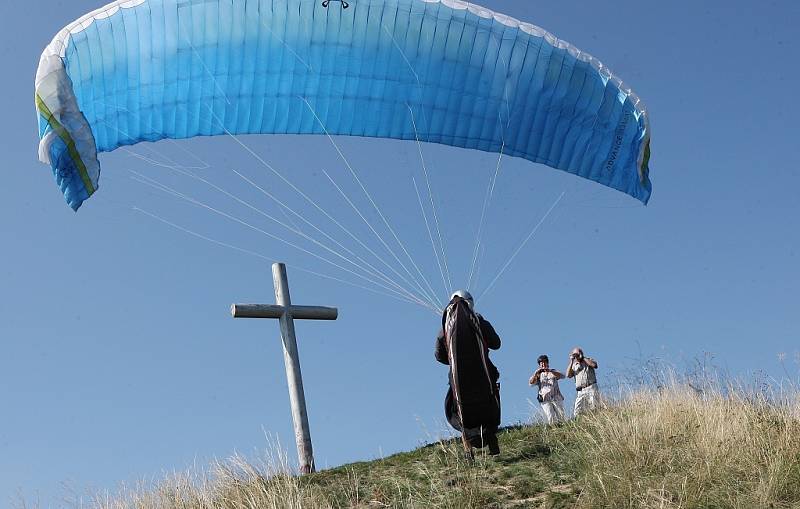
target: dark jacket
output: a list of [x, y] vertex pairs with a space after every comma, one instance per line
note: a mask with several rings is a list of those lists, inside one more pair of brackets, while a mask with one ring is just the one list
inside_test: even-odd
[[[495, 383], [499, 378], [499, 371], [489, 358], [488, 353], [488, 349], [496, 350], [500, 348], [501, 344], [501, 339], [489, 321], [485, 319], [479, 314], [477, 314], [479, 321], [480, 329], [484, 340], [486, 355], [488, 361], [490, 373]], [[445, 364], [449, 364], [448, 355], [445, 338], [444, 330], [440, 329], [436, 340], [435, 351], [435, 357], [438, 362]]]

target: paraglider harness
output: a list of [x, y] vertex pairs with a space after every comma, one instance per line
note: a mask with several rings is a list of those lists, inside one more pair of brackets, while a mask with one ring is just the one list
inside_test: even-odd
[[463, 446], [468, 457], [472, 458], [472, 448], [467, 438], [467, 429], [465, 424], [461, 393], [458, 380], [458, 364], [456, 360], [452, 343], [454, 338], [454, 328], [460, 311], [465, 312], [469, 320], [469, 326], [478, 342], [481, 362], [491, 396], [495, 401], [499, 410], [499, 384], [493, 380], [487, 353], [488, 346], [480, 327], [480, 319], [464, 299], [456, 296], [446, 308], [442, 318], [442, 323], [445, 336], [445, 345], [451, 372], [451, 387], [457, 413], [461, 426], [461, 436]]
[[[494, 393], [499, 393], [500, 384], [492, 378], [492, 375], [498, 376], [497, 370], [489, 361], [486, 353], [489, 348], [480, 326], [480, 318], [478, 314], [474, 312], [467, 302], [467, 301], [457, 295], [446, 308], [442, 318], [442, 329], [445, 334], [445, 338], [450, 337], [457, 313], [455, 307], [456, 303], [459, 301], [463, 302], [466, 307], [466, 311], [470, 320], [473, 331], [483, 347], [481, 358], [485, 371], [489, 379], [490, 384], [494, 389]], [[448, 358], [452, 365], [453, 359], [447, 338], [444, 343], [448, 353]]]

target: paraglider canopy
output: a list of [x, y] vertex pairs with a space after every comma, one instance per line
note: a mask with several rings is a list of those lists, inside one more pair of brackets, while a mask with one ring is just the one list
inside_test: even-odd
[[628, 194], [646, 203], [652, 191], [648, 171], [650, 133], [646, 112], [639, 98], [597, 60], [540, 28], [470, 3], [453, 0], [352, 0], [346, 10], [336, 2], [325, 6], [318, 0], [119, 0], [84, 16], [59, 32], [42, 55], [36, 77], [36, 106], [39, 118], [39, 158], [50, 165], [68, 204], [75, 210], [98, 189], [100, 170], [97, 153], [140, 142], [208, 135], [259, 133], [320, 133], [426, 141], [520, 157], [584, 177]]

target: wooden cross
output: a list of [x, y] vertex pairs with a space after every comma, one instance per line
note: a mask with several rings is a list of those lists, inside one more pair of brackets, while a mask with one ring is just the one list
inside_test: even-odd
[[273, 263], [272, 269], [276, 301], [276, 305], [262, 304], [233, 304], [230, 309], [234, 318], [268, 318], [279, 319], [293, 422], [301, 474], [315, 472], [312, 447], [297, 346], [293, 319], [335, 320], [338, 316], [338, 308], [315, 306], [296, 306], [291, 304], [285, 265], [281, 263]]

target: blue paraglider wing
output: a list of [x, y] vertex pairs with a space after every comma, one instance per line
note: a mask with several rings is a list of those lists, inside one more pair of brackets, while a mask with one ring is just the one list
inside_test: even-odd
[[617, 189], [646, 203], [651, 192], [648, 170], [650, 132], [642, 102], [597, 60], [537, 27], [468, 3], [450, 0], [357, 0], [324, 2], [316, 0], [120, 0], [87, 15], [60, 31], [43, 53], [35, 81], [40, 137], [39, 158], [50, 165], [66, 200], [75, 211], [97, 188], [100, 171], [97, 153], [140, 142], [223, 134], [270, 133], [311, 133], [411, 139], [502, 153], [549, 165]]

